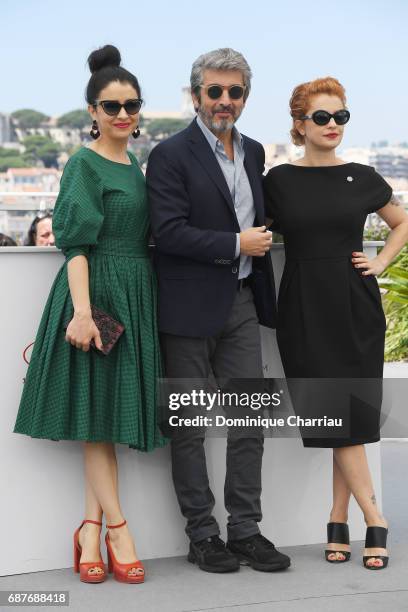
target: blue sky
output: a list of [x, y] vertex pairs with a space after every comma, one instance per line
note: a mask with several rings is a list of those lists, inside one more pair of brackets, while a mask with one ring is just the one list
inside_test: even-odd
[[329, 74], [338, 78], [346, 88], [348, 103], [352, 116], [343, 142], [345, 146], [366, 145], [384, 138], [392, 142], [408, 141], [407, 121], [408, 93], [407, 59], [408, 55], [408, 2], [404, 0], [338, 0], [333, 2], [317, 0], [204, 2], [151, 0], [138, 2], [33, 0], [3, 0], [1, 7], [1, 81], [0, 112], [9, 112], [24, 107], [32, 107], [54, 116], [84, 105], [83, 93], [89, 74], [85, 61], [90, 51], [108, 42], [120, 48], [124, 66], [138, 75], [148, 110], [179, 110], [182, 86], [188, 85], [192, 61], [201, 53], [218, 47], [229, 46], [241, 51], [249, 62], [254, 74], [251, 94], [238, 126], [241, 131], [263, 142], [288, 142], [290, 125], [288, 102], [293, 87], [300, 82]]

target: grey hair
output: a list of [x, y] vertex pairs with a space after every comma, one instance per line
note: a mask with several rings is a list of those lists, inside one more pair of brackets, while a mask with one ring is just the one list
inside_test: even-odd
[[246, 60], [242, 54], [230, 48], [220, 48], [201, 55], [195, 61], [192, 66], [190, 78], [191, 91], [198, 97], [200, 96], [200, 87], [203, 82], [203, 71], [207, 69], [214, 70], [237, 70], [241, 72], [243, 76], [243, 80], [245, 88], [244, 97], [245, 101], [250, 93], [252, 73], [250, 68]]

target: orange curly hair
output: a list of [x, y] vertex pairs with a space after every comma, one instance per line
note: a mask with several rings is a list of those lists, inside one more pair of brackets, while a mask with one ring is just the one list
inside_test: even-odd
[[295, 120], [300, 118], [307, 113], [310, 106], [311, 97], [321, 94], [326, 94], [339, 97], [345, 106], [346, 102], [345, 89], [338, 80], [332, 77], [324, 77], [300, 84], [294, 88], [289, 103], [290, 111], [293, 121], [290, 133], [292, 140], [295, 145], [300, 146], [304, 144], [304, 137], [300, 134], [295, 126]]

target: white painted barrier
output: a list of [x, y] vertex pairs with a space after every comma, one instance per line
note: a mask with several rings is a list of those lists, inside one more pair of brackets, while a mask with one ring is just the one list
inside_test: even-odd
[[[72, 537], [74, 529], [80, 524], [84, 513], [82, 447], [80, 442], [40, 440], [12, 433], [27, 366], [23, 359], [23, 350], [33, 341], [45, 301], [56, 273], [63, 262], [63, 256], [55, 248], [27, 247], [1, 247], [0, 252], [0, 277], [1, 281], [0, 324], [1, 353], [0, 357], [1, 405], [0, 450], [1, 466], [0, 474], [2, 539], [0, 549], [0, 575], [6, 575], [72, 567]], [[264, 517], [261, 526], [264, 534], [280, 546], [324, 542], [331, 499], [331, 449], [304, 449], [300, 439], [266, 439], [265, 443], [262, 505]], [[120, 490], [123, 509], [136, 540], [139, 555], [142, 559], [186, 554], [188, 542], [172, 485], [169, 448], [159, 449], [147, 455], [117, 444], [120, 478]], [[223, 491], [225, 468], [225, 439], [211, 438], [206, 441], [209, 474], [216, 500], [215, 515], [225, 536], [226, 512], [223, 505]], [[267, 376], [284, 376], [273, 331], [262, 328], [264, 365]], [[366, 445], [378, 497], [381, 501], [380, 444]], [[356, 505], [352, 501], [349, 520], [352, 539], [364, 539], [364, 523]], [[273, 245], [272, 256], [276, 277], [280, 280], [284, 259], [282, 245]], [[365, 248], [369, 255], [375, 255], [377, 243], [366, 243]]]

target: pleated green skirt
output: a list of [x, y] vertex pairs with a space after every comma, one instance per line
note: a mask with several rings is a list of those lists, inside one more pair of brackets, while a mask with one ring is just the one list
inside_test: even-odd
[[95, 442], [107, 441], [126, 444], [142, 451], [148, 451], [167, 444], [157, 425], [157, 392], [158, 378], [162, 375], [156, 318], [156, 280], [145, 244], [141, 250], [135, 243], [129, 252], [120, 252], [119, 240], [116, 245], [106, 240], [102, 245], [91, 250], [89, 257], [90, 289], [91, 302], [124, 324], [125, 331], [109, 354], [104, 356], [92, 348], [87, 353], [77, 349], [65, 341], [64, 326], [72, 319], [73, 309], [67, 274], [67, 262], [63, 265], [54, 282], [40, 322], [25, 383], [14, 431], [34, 437], [56, 440], [79, 440]]

